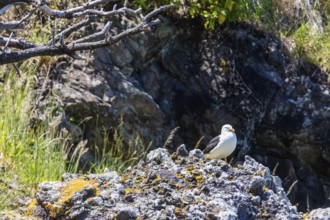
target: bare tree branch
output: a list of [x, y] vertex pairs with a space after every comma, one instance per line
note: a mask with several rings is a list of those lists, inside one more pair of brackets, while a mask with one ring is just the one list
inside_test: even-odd
[[[0, 55], [0, 65], [21, 61], [36, 56], [53, 56], [66, 54], [73, 57], [77, 57], [76, 51], [89, 50], [109, 46], [131, 35], [148, 30], [151, 27], [160, 23], [159, 19], [154, 18], [174, 5], [166, 5], [154, 10], [145, 16], [143, 16], [140, 9], [134, 10], [127, 7], [127, 1], [123, 7], [118, 9], [115, 5], [111, 11], [103, 11], [102, 5], [106, 4], [110, 0], [93, 0], [80, 6], [74, 8], [63, 10], [53, 10], [42, 0], [0, 0], [0, 12], [5, 10], [8, 5], [33, 3], [36, 6], [31, 11], [18, 22], [14, 22], [0, 23], [0, 28], [8, 30], [20, 28], [24, 28], [24, 23], [38, 10], [55, 19], [55, 25], [52, 29], [51, 40], [44, 44], [39, 44], [22, 39], [14, 38], [12, 33], [10, 37], [4, 37], [0, 36], [0, 47], [4, 46]], [[134, 27], [125, 30], [117, 34], [110, 34], [112, 21], [108, 21], [101, 31], [86, 35], [86, 31], [80, 33], [79, 31], [98, 22], [100, 25], [100, 19], [104, 18], [107, 19], [111, 16], [129, 14], [140, 20]], [[71, 19], [73, 18], [84, 18], [83, 20], [79, 19], [70, 20], [72, 24], [56, 35], [58, 28], [57, 19]], [[79, 38], [71, 36], [79, 32]]]
[[28, 13], [29, 14], [24, 17], [19, 21], [12, 21], [5, 23], [1, 23], [0, 21], [0, 30], [13, 29], [22, 29], [24, 26], [24, 22], [26, 21], [35, 13], [36, 9], [34, 9]]
[[[78, 23], [73, 25], [74, 26], [69, 26], [68, 28], [64, 30], [60, 33], [55, 36], [54, 38], [55, 44], [61, 37], [67, 37], [74, 32], [79, 30], [79, 29], [88, 25], [91, 23], [96, 21], [95, 17], [93, 16], [88, 16], [87, 18]], [[52, 40], [48, 42], [48, 45], [51, 45], [53, 41], [53, 38]]]
[[103, 30], [97, 33], [89, 35], [85, 37], [84, 37], [72, 42], [72, 44], [76, 44], [84, 42], [88, 42], [93, 41], [101, 37], [104, 38], [105, 38], [106, 35], [109, 31], [111, 27], [112, 22], [108, 22], [104, 27]]
[[0, 37], [0, 46], [3, 46], [7, 43], [5, 42], [9, 42], [9, 48], [10, 47], [20, 49], [24, 49], [36, 47], [41, 46], [40, 44], [35, 44], [28, 41], [26, 41], [18, 39], [12, 39], [9, 41], [9, 38], [5, 37]]

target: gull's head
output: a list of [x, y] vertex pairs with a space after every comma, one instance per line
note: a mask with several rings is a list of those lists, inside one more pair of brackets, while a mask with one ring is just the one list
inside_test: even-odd
[[226, 124], [222, 126], [221, 132], [222, 134], [225, 133], [230, 132], [235, 133], [235, 132], [234, 128], [230, 125], [228, 124]]

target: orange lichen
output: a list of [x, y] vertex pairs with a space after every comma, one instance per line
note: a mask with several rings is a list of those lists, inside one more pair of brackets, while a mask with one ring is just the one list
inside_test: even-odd
[[84, 189], [88, 186], [93, 186], [93, 192], [91, 196], [99, 196], [100, 194], [100, 190], [99, 190], [97, 182], [94, 180], [83, 177], [78, 179], [74, 179], [70, 181], [64, 186], [63, 186], [61, 190], [59, 199], [53, 204], [49, 203], [45, 205], [45, 209], [49, 211], [49, 216], [53, 218], [57, 218], [58, 216], [63, 215], [66, 210], [68, 207], [67, 206], [70, 202], [75, 193], [80, 191]]

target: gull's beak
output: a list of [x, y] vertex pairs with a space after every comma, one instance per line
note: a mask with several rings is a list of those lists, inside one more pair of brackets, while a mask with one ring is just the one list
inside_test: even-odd
[[235, 129], [234, 128], [230, 128], [229, 131], [235, 133]]

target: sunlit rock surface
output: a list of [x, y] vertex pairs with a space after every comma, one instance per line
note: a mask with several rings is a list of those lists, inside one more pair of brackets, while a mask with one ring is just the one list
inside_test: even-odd
[[106, 172], [102, 174], [79, 175], [73, 174], [64, 174], [62, 182], [45, 182], [40, 185], [35, 197], [26, 211], [29, 217], [41, 217], [45, 219], [177, 219], [292, 219], [300, 219], [297, 208], [291, 204], [283, 189], [279, 178], [271, 175], [269, 169], [258, 163], [247, 155], [243, 164], [234, 167], [221, 160], [214, 160], [208, 161], [195, 156], [199, 154], [189, 152], [189, 156], [180, 156], [175, 153], [171, 155], [162, 147], [149, 153], [146, 162], [141, 161], [134, 167], [120, 175], [115, 172]]

